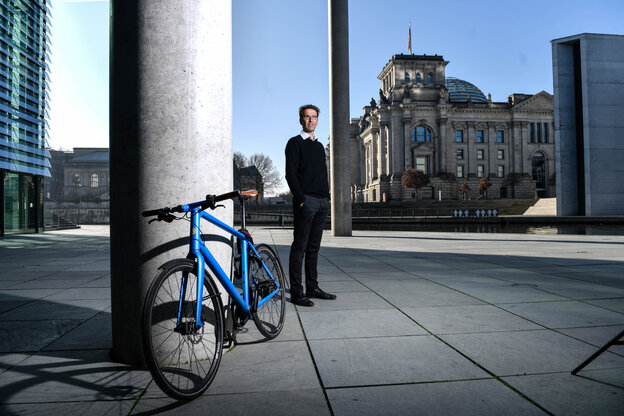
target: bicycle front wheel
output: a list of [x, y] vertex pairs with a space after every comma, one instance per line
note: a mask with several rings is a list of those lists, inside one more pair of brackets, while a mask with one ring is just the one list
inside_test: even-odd
[[210, 277], [205, 275], [202, 298], [201, 325], [196, 323], [197, 283], [196, 266], [189, 260], [181, 259], [166, 266], [155, 279], [148, 292], [144, 306], [142, 328], [143, 345], [145, 357], [152, 376], [162, 391], [173, 398], [181, 400], [191, 400], [202, 394], [214, 379], [221, 359], [223, 346], [223, 311], [221, 299]]
[[249, 271], [250, 293], [254, 296], [253, 303], [255, 310], [253, 314], [253, 318], [256, 325], [261, 334], [270, 339], [274, 338], [281, 332], [284, 323], [285, 309], [285, 296], [284, 275], [281, 265], [277, 256], [271, 248], [265, 244], [260, 244], [255, 247], [260, 258], [251, 258], [249, 264]]

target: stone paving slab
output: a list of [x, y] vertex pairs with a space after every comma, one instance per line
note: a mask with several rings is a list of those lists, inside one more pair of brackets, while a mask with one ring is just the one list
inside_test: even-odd
[[404, 308], [403, 312], [434, 334], [443, 334], [485, 332], [510, 331], [540, 329], [543, 328], [529, 321], [495, 306], [482, 304], [482, 305], [425, 307], [409, 308]]
[[191, 402], [182, 404], [168, 398], [142, 399], [129, 414], [134, 415], [156, 414], [179, 415], [220, 415], [245, 416], [251, 414], [261, 416], [290, 415], [313, 416], [331, 415], [323, 390], [319, 387], [315, 389], [308, 389], [269, 391], [215, 395], [208, 392], [201, 397]]
[[307, 340], [354, 338], [363, 336], [370, 337], [389, 337], [407, 335], [424, 335], [428, 333], [399, 310], [393, 309], [368, 309], [364, 310], [340, 311], [314, 311], [300, 310], [299, 315], [306, 330]]
[[510, 312], [523, 317], [531, 321], [549, 328], [561, 328], [584, 327], [591, 325], [609, 325], [624, 324], [624, 314], [612, 311], [596, 306], [582, 302], [576, 301], [562, 301], [558, 302], [529, 303], [500, 305], [500, 307]]
[[423, 335], [421, 336], [404, 336], [388, 338], [367, 338], [324, 340], [310, 340], [309, 343], [324, 386], [328, 388], [351, 386], [359, 386], [456, 380], [488, 377], [489, 375], [432, 336]]
[[58, 319], [54, 320], [15, 321], [7, 322], [0, 322], [0, 352], [4, 353], [13, 352], [25, 352], [29, 351], [36, 352], [42, 349], [80, 325], [82, 321], [78, 319]]
[[[523, 331], [440, 335], [442, 339], [482, 366], [498, 376], [518, 375], [535, 373], [572, 371], [575, 367], [596, 351], [595, 347], [551, 330], [536, 330], [534, 331]], [[592, 363], [593, 368], [602, 369], [617, 367], [624, 367], [624, 357], [612, 353], [607, 351]]]
[[406, 385], [378, 386], [374, 387], [329, 389], [328, 394], [335, 416], [343, 416], [357, 415], [361, 416], [394, 415], [419, 415], [428, 416], [451, 415], [457, 416], [490, 415], [545, 415], [546, 413], [497, 381], [492, 379], [436, 383], [425, 383]]
[[503, 378], [505, 381], [538, 403], [554, 415], [586, 415], [621, 416], [624, 408], [624, 368], [615, 369], [597, 370], [589, 371], [585, 370], [574, 376], [568, 372]]
[[108, 356], [108, 350], [82, 350], [39, 353], [28, 358], [7, 370], [0, 376], [0, 396], [3, 404], [10, 403], [34, 403], [137, 399], [151, 380], [149, 372], [124, 365], [111, 362]]

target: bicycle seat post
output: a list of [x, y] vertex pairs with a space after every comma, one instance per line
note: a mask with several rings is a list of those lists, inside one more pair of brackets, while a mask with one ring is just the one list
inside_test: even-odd
[[239, 198], [241, 205], [241, 228], [246, 230], [246, 219], [245, 200], [246, 199], [242, 194]]

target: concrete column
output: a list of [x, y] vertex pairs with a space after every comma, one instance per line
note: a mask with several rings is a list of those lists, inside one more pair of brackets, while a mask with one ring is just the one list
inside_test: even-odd
[[[199, 2], [190, 0], [112, 0], [111, 6], [110, 131], [111, 201], [111, 278], [113, 359], [130, 364], [141, 364], [143, 360], [141, 341], [141, 317], [144, 298], [159, 265], [172, 258], [185, 257], [188, 251], [189, 224], [185, 221], [149, 223], [139, 214], [145, 210], [202, 200], [208, 193], [217, 194], [232, 190], [232, 143], [231, 139], [232, 101], [231, 70], [231, 2], [227, 0], [208, 0]], [[224, 243], [211, 248], [219, 261], [229, 269], [230, 247]], [[226, 208], [214, 212], [222, 221], [232, 223], [231, 201]]]
[[330, 138], [331, 142], [330, 151], [331, 177], [331, 220], [332, 236], [352, 236], [352, 218], [350, 194], [351, 179], [350, 170], [350, 157], [349, 134], [350, 123], [349, 102], [349, 61], [348, 0], [328, 0], [328, 4], [330, 95]]

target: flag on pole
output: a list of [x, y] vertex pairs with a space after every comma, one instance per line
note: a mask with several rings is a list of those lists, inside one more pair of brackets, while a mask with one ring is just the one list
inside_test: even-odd
[[409, 23], [408, 40], [408, 49], [409, 53], [412, 53], [411, 44], [411, 22]]

